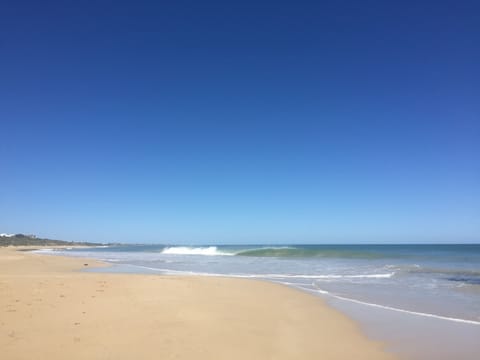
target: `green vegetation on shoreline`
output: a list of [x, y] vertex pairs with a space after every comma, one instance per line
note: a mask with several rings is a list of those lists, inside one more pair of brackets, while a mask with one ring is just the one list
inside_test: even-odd
[[16, 234], [13, 236], [0, 236], [0, 246], [79, 246], [77, 245], [86, 246], [97, 246], [102, 244], [97, 243], [85, 242], [75, 242], [71, 241], [55, 240], [38, 238], [34, 236], [21, 234]]

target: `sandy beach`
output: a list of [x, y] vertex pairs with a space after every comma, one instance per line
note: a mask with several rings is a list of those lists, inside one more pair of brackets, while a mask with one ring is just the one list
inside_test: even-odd
[[0, 346], [2, 360], [25, 359], [283, 359], [394, 359], [393, 355], [386, 353], [380, 344], [367, 339], [360, 331], [356, 324], [342, 314], [325, 305], [322, 299], [283, 286], [265, 282], [240, 279], [111, 274], [78, 272], [81, 268], [105, 265], [88, 259], [57, 257], [20, 252], [13, 248], [0, 248]]

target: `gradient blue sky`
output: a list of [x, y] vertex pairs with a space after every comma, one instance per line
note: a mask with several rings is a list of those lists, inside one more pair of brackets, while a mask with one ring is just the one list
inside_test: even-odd
[[480, 241], [480, 4], [475, 1], [416, 1], [236, 2], [121, 2], [39, 2], [5, 1], [0, 12], [0, 232], [30, 233], [66, 240], [196, 243], [476, 242]]

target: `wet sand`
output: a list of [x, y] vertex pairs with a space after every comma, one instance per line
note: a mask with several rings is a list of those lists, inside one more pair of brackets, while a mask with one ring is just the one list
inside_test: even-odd
[[2, 360], [21, 359], [193, 359], [367, 359], [371, 360], [394, 359], [394, 356], [385, 352], [382, 345], [366, 338], [355, 323], [339, 312], [326, 305], [322, 299], [283, 286], [260, 281], [242, 279], [94, 273], [78, 272], [82, 268], [106, 265], [92, 260], [33, 254], [10, 248], [0, 248], [0, 346]]

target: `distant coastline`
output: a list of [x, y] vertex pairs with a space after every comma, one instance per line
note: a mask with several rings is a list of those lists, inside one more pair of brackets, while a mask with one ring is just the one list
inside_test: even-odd
[[79, 242], [60, 240], [56, 240], [41, 238], [36, 237], [35, 235], [13, 234], [1, 234], [0, 239], [0, 247], [13, 246], [94, 246], [105, 245], [105, 244], [89, 242]]

